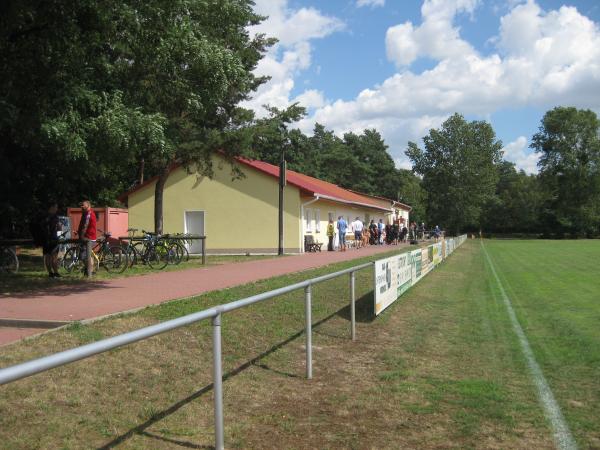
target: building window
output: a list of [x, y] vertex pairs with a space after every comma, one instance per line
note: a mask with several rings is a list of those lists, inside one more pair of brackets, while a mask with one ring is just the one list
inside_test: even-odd
[[316, 209], [315, 211], [314, 209], [315, 231], [318, 233], [320, 233], [320, 210]]
[[333, 214], [333, 212], [329, 212], [328, 215], [328, 220], [331, 221], [335, 222], [334, 212]]
[[311, 226], [311, 211], [310, 209], [306, 209], [305, 212], [305, 230], [306, 232], [310, 232], [312, 231]]

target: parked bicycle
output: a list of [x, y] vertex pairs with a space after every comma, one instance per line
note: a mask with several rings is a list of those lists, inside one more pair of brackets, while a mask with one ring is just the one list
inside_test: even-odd
[[[158, 270], [164, 269], [169, 263], [173, 263], [176, 259], [176, 250], [160, 235], [142, 230], [144, 237], [134, 243], [131, 239], [129, 242], [122, 244], [126, 252], [130, 267], [135, 264], [148, 264], [150, 268]], [[129, 229], [128, 232], [135, 233], [136, 229]]]
[[183, 261], [185, 262], [189, 261], [190, 256], [187, 247], [190, 241], [188, 241], [186, 234], [178, 233], [173, 235], [169, 234], [165, 235], [164, 238], [166, 242], [169, 247], [173, 257], [172, 257], [170, 262], [174, 264], [179, 264]]
[[0, 273], [17, 273], [19, 269], [19, 262], [18, 257], [16, 253], [12, 248], [3, 246], [0, 249]]
[[[98, 271], [101, 266], [109, 273], [122, 273], [128, 266], [127, 253], [118, 245], [111, 245], [109, 239], [112, 233], [105, 233], [99, 230], [104, 236], [97, 240], [95, 245], [92, 249], [92, 254], [94, 271]], [[77, 268], [83, 272], [87, 269], [86, 244], [83, 242], [69, 248], [66, 252], [63, 258], [63, 268], [70, 273]]]

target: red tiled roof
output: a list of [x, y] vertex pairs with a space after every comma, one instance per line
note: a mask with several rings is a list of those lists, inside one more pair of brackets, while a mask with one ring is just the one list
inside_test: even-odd
[[[388, 199], [363, 194], [343, 188], [337, 185], [303, 174], [290, 170], [286, 170], [286, 176], [287, 182], [312, 195], [317, 195], [323, 198], [378, 209], [390, 211], [393, 201]], [[254, 168], [262, 172], [278, 178], [279, 176], [279, 167], [265, 162], [238, 158], [239, 162]]]
[[[390, 211], [392, 204], [403, 206], [410, 210], [410, 207], [401, 203], [389, 199], [363, 194], [343, 188], [337, 185], [290, 170], [286, 170], [286, 175], [288, 183], [297, 187], [302, 191], [310, 195], [317, 195], [322, 198], [340, 202], [364, 206], [376, 209]], [[245, 165], [253, 168], [259, 171], [277, 178], [279, 177], [279, 167], [268, 163], [256, 160], [251, 160], [243, 158], [236, 158], [237, 161]], [[153, 177], [119, 196], [119, 200], [123, 201], [132, 193], [154, 182], [159, 177]], [[177, 164], [171, 167], [170, 172], [181, 166]]]

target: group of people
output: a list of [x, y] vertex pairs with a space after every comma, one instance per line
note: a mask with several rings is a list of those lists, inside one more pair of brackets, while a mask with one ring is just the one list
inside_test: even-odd
[[[392, 224], [384, 224], [383, 219], [376, 222], [372, 219], [367, 225], [357, 217], [349, 224], [343, 216], [339, 216], [336, 224], [331, 218], [328, 224], [327, 231], [328, 241], [328, 251], [334, 251], [334, 239], [337, 234], [340, 251], [344, 251], [348, 248], [347, 235], [349, 231], [353, 234], [354, 247], [359, 249], [368, 245], [395, 245], [408, 242], [415, 243], [419, 240], [425, 240], [427, 233], [424, 222], [419, 226], [414, 222], [410, 223], [408, 228], [404, 218], [398, 218], [394, 219]], [[442, 231], [437, 225], [430, 235], [436, 241], [444, 235]]]
[[346, 236], [349, 230], [353, 234], [354, 238], [354, 248], [361, 248], [369, 245], [396, 245], [399, 243], [407, 242], [409, 230], [404, 223], [404, 219], [400, 218], [393, 221], [393, 224], [384, 224], [383, 219], [376, 222], [372, 219], [368, 224], [363, 223], [358, 216], [352, 223], [348, 224], [343, 216], [339, 216], [338, 220], [335, 224], [331, 218], [327, 227], [328, 245], [328, 251], [334, 251], [334, 240], [336, 233], [339, 237], [339, 245], [340, 251], [346, 251], [348, 244]]
[[[44, 264], [50, 278], [58, 278], [61, 276], [58, 270], [59, 237], [62, 231], [62, 226], [58, 214], [58, 204], [55, 202], [51, 202], [48, 207], [47, 212], [42, 218], [37, 221], [32, 228], [32, 234], [34, 238], [34, 243], [42, 247]], [[97, 237], [96, 216], [89, 201], [84, 201], [81, 203], [82, 215], [78, 228], [77, 235], [81, 241], [85, 242], [90, 241], [95, 241]], [[88, 261], [87, 267], [85, 271], [85, 275], [93, 268], [91, 255], [84, 255]]]

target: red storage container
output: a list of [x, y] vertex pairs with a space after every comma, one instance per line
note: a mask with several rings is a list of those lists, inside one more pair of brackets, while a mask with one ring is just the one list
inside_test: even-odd
[[[116, 241], [119, 236], [127, 236], [128, 222], [128, 210], [126, 209], [105, 207], [106, 208], [92, 208], [96, 215], [97, 219], [98, 238], [102, 237], [102, 232], [111, 233], [111, 241]], [[81, 219], [82, 211], [80, 207], [76, 208], [68, 208], [67, 213], [70, 220], [72, 230], [77, 231]]]

